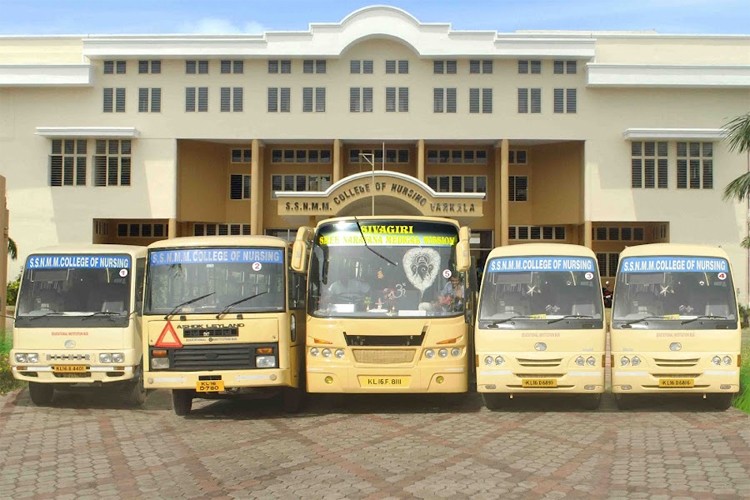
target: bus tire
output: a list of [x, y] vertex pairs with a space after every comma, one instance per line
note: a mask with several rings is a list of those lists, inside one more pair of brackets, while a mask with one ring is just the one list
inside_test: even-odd
[[714, 409], [722, 411], [726, 410], [731, 407], [731, 405], [734, 394], [730, 393], [718, 393], [714, 394], [711, 394], [707, 396], [708, 401], [711, 407]]
[[282, 400], [282, 406], [285, 413], [297, 413], [301, 410], [304, 400], [305, 392], [303, 388], [284, 387], [281, 394]]
[[142, 372], [139, 368], [136, 376], [133, 380], [126, 383], [125, 393], [127, 404], [137, 407], [143, 406], [145, 402], [147, 394], [147, 391], [144, 386], [143, 381]]
[[492, 410], [498, 410], [502, 408], [508, 404], [509, 398], [507, 394], [486, 393], [482, 393], [482, 398], [487, 409]]
[[630, 394], [626, 394], [616, 393], [615, 396], [615, 400], [618, 410], [628, 410], [634, 408], [634, 400], [635, 396]]
[[54, 386], [51, 384], [46, 384], [34, 382], [29, 382], [29, 392], [30, 398], [35, 405], [40, 406], [47, 406], [51, 404], [54, 397]]
[[601, 399], [601, 394], [590, 394], [581, 396], [581, 405], [584, 409], [593, 411], [598, 409], [600, 405]]
[[193, 390], [179, 389], [172, 389], [172, 399], [173, 409], [176, 415], [181, 416], [186, 416], [190, 414], [192, 406], [193, 394]]

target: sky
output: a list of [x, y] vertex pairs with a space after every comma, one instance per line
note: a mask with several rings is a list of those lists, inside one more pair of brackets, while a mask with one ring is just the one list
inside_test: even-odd
[[254, 34], [266, 31], [306, 31], [311, 23], [337, 23], [356, 10], [369, 5], [382, 4], [401, 8], [423, 23], [448, 23], [456, 30], [489, 30], [503, 33], [521, 30], [650, 31], [666, 34], [729, 34], [750, 35], [750, 1], [746, 0], [393, 0], [389, 1], [333, 0], [0, 0], [0, 35], [105, 34]]

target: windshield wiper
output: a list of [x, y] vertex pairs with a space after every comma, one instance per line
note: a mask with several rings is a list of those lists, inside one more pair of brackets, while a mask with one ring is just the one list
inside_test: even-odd
[[682, 325], [687, 324], [695, 321], [701, 319], [719, 319], [726, 320], [727, 318], [726, 316], [714, 315], [701, 315], [694, 318], [687, 319], [681, 322]]
[[568, 314], [570, 315], [565, 315], [559, 318], [552, 319], [547, 322], [549, 324], [555, 323], [561, 321], [565, 319], [572, 319], [570, 318], [579, 319], [585, 318], [590, 319], [594, 318], [593, 317], [592, 315], [576, 314]]
[[367, 249], [391, 265], [398, 267], [398, 264], [392, 261], [374, 249], [369, 246], [367, 242], [363, 231], [358, 219], [354, 217], [355, 222], [361, 235], [363, 239], [364, 245]]
[[113, 316], [123, 316], [127, 313], [124, 311], [120, 312], [110, 311], [97, 311], [87, 315], [81, 320], [83, 321], [99, 316], [104, 316], [113, 321], [114, 320]]
[[257, 297], [268, 293], [268, 291], [265, 291], [240, 299], [225, 306], [222, 311], [217, 314], [216, 319], [218, 319], [227, 312], [234, 306], [239, 304], [253, 299]]
[[664, 316], [656, 315], [652, 315], [648, 316], [645, 316], [640, 318], [627, 321], [623, 323], [623, 326], [627, 326], [644, 321], [650, 319], [664, 319]]
[[208, 297], [214, 294], [216, 292], [210, 292], [210, 293], [194, 298], [179, 304], [174, 307], [169, 313], [165, 315], [164, 319], [168, 321], [170, 317], [176, 313], [183, 307]]
[[494, 326], [508, 322], [512, 320], [521, 318], [525, 319], [529, 319], [532, 317], [528, 315], [514, 315], [507, 318], [502, 319], [494, 321], [489, 322], [485, 325], [489, 327]]
[[22, 316], [29, 319], [29, 321], [33, 320], [37, 320], [37, 319], [50, 316], [54, 316], [65, 315], [65, 313], [63, 312], [50, 311], [39, 315], [27, 316]]

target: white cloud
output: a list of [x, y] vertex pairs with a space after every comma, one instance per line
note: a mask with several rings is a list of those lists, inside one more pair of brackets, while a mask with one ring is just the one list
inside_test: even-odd
[[202, 34], [240, 34], [244, 33], [251, 34], [260, 34], [267, 30], [260, 23], [253, 21], [246, 22], [238, 25], [226, 19], [209, 17], [203, 18], [196, 21], [187, 22], [182, 25], [180, 31], [185, 33]]

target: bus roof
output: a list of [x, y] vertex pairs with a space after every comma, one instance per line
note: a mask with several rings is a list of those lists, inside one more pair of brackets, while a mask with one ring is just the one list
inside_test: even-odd
[[728, 260], [728, 255], [722, 248], [714, 246], [672, 243], [657, 243], [653, 244], [646, 244], [627, 247], [620, 253], [620, 259], [637, 256], [657, 256], [661, 255], [668, 256], [703, 256], [724, 258]]
[[590, 249], [581, 245], [561, 243], [524, 243], [498, 247], [492, 250], [487, 260], [498, 257], [521, 256], [534, 255], [559, 256], [579, 256], [595, 258], [594, 252]]
[[146, 246], [114, 244], [64, 244], [59, 245], [43, 247], [34, 251], [29, 255], [52, 254], [128, 254], [135, 257], [146, 256]]
[[352, 221], [356, 220], [361, 222], [384, 221], [423, 222], [432, 222], [447, 223], [459, 227], [458, 221], [448, 218], [424, 216], [382, 215], [368, 216], [348, 216], [336, 217], [325, 219], [317, 223], [317, 227], [327, 224], [344, 221]]
[[251, 247], [265, 247], [288, 248], [289, 244], [286, 240], [272, 236], [252, 235], [254, 236], [233, 236], [200, 236], [180, 237], [158, 241], [153, 243], [148, 246], [149, 249], [185, 247], [222, 247], [226, 246]]

